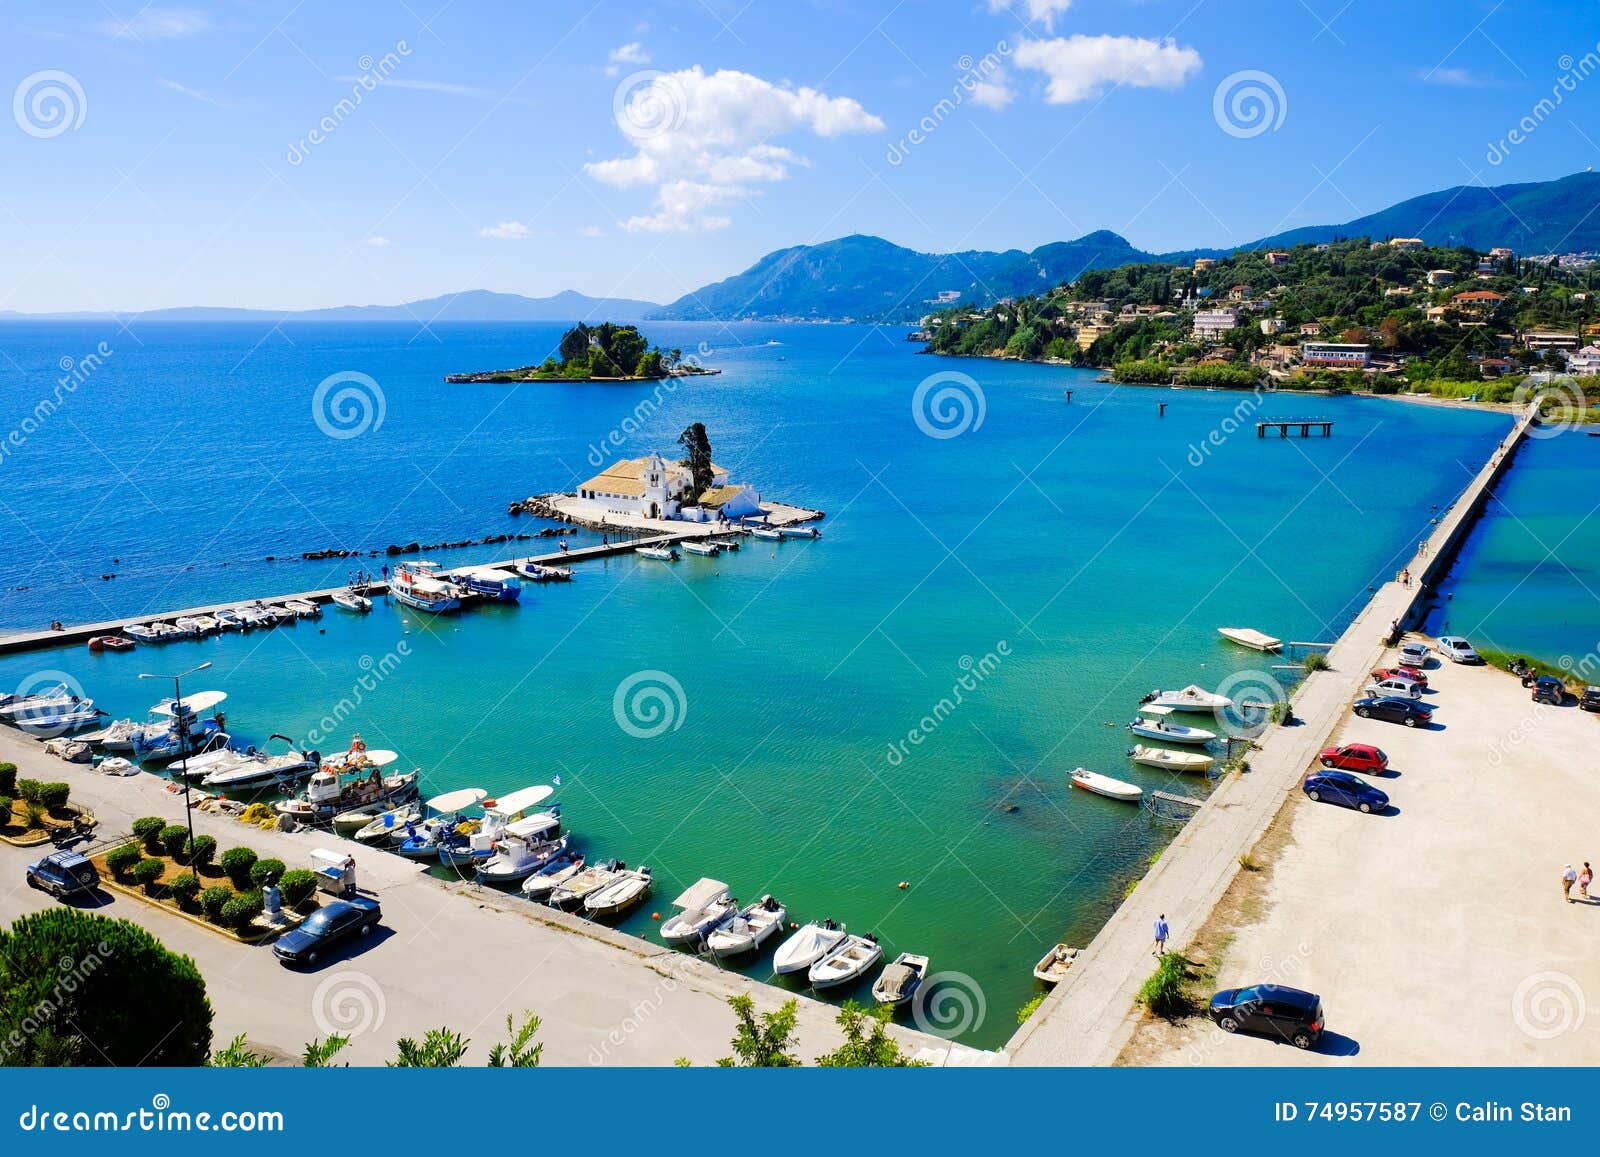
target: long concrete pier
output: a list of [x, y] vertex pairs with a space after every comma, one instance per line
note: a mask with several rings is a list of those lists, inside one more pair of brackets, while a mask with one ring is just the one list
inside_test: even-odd
[[1292, 699], [1298, 725], [1272, 727], [1249, 757], [1251, 771], [1224, 780], [1074, 963], [1072, 970], [1005, 1046], [1012, 1063], [1031, 1065], [1112, 1065], [1142, 1019], [1136, 994], [1154, 969], [1153, 923], [1163, 913], [1172, 928], [1167, 950], [1181, 952], [1203, 926], [1240, 869], [1239, 857], [1257, 844], [1374, 669], [1395, 632], [1421, 623], [1433, 583], [1443, 576], [1493, 488], [1536, 419], [1536, 402], [1518, 419], [1513, 430], [1466, 487], [1407, 567], [1414, 579], [1410, 587], [1396, 581], [1383, 584], [1356, 619], [1327, 653], [1330, 667], [1307, 676]]

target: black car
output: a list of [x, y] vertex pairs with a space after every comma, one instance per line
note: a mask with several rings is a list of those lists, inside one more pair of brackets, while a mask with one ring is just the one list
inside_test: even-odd
[[1385, 721], [1402, 723], [1409, 728], [1425, 725], [1431, 721], [1432, 711], [1414, 700], [1391, 697], [1373, 697], [1357, 700], [1353, 705], [1355, 713], [1362, 718], [1377, 718]]
[[353, 935], [366, 935], [377, 925], [381, 917], [381, 909], [378, 901], [362, 897], [334, 901], [318, 909], [296, 928], [280, 937], [273, 945], [273, 952], [283, 964], [313, 964], [324, 957], [332, 946]]
[[1531, 698], [1533, 702], [1561, 706], [1565, 701], [1565, 686], [1561, 680], [1553, 676], [1538, 676], [1531, 684]]
[[26, 878], [29, 885], [47, 892], [61, 899], [76, 895], [92, 893], [97, 890], [100, 880], [97, 870], [92, 862], [80, 853], [72, 851], [58, 851], [26, 867]]
[[1591, 712], [1600, 712], [1600, 686], [1586, 686], [1579, 699], [1579, 705], [1581, 709]]
[[1284, 986], [1265, 984], [1220, 991], [1211, 999], [1209, 1011], [1214, 1022], [1226, 1032], [1233, 1033], [1242, 1031], [1274, 1037], [1302, 1049], [1315, 1047], [1323, 1032], [1324, 1018], [1320, 998], [1315, 994]]

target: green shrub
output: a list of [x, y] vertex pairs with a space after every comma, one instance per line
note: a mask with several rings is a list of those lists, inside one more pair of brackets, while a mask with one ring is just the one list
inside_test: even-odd
[[47, 814], [45, 808], [37, 802], [27, 802], [24, 809], [24, 822], [26, 829], [44, 828], [44, 822]]
[[166, 825], [164, 818], [154, 816], [138, 818], [132, 823], [132, 832], [142, 843], [148, 852], [155, 854], [160, 851], [160, 833]]
[[237, 931], [241, 931], [249, 926], [254, 919], [263, 912], [263, 900], [258, 892], [238, 894], [223, 904], [220, 913], [220, 921], [224, 926]]
[[278, 884], [284, 901], [290, 907], [298, 906], [311, 896], [316, 889], [317, 878], [313, 872], [305, 869], [295, 869], [284, 872]]
[[1026, 1023], [1042, 1004], [1048, 994], [1042, 993], [1032, 998], [1019, 1009], [1016, 1016], [1018, 1026]]
[[229, 849], [223, 853], [219, 861], [221, 866], [235, 886], [242, 889], [248, 887], [250, 882], [250, 872], [258, 857], [255, 851], [246, 847], [238, 847]]
[[180, 875], [168, 883], [168, 894], [183, 908], [191, 908], [201, 888], [200, 879], [190, 871]]
[[158, 883], [165, 871], [166, 866], [164, 860], [153, 858], [141, 859], [134, 867], [132, 874], [134, 881], [144, 887], [147, 893], [154, 894]]
[[216, 885], [204, 889], [199, 896], [199, 903], [202, 911], [207, 919], [214, 923], [220, 922], [221, 913], [226, 903], [233, 898], [234, 894], [230, 888], [222, 885]]
[[277, 884], [286, 871], [286, 865], [282, 860], [274, 858], [264, 858], [255, 862], [249, 873], [250, 882], [256, 889], [260, 889], [270, 884]]
[[1184, 986], [1186, 961], [1180, 954], [1167, 952], [1161, 955], [1157, 970], [1148, 978], [1139, 991], [1138, 1000], [1156, 1015], [1169, 1018], [1181, 1016], [1187, 1012], [1190, 1002]]
[[37, 804], [40, 798], [40, 794], [44, 786], [40, 781], [32, 779], [22, 779], [17, 781], [16, 790], [17, 796], [25, 802]]
[[65, 808], [70, 797], [70, 784], [63, 782], [42, 783], [38, 802], [50, 812], [59, 812]]
[[107, 867], [116, 879], [124, 879], [144, 857], [140, 845], [135, 842], [128, 842], [110, 851], [106, 857]]
[[1320, 651], [1313, 651], [1304, 656], [1303, 667], [1306, 673], [1330, 670], [1330, 663], [1327, 655]]
[[189, 837], [189, 831], [186, 825], [169, 824], [160, 831], [158, 843], [162, 852], [176, 861], [180, 859], [187, 845]]
[[201, 868], [210, 864], [215, 856], [218, 843], [215, 837], [203, 834], [195, 837], [194, 841], [185, 847], [185, 862], [192, 867]]
[[0, 795], [0, 827], [5, 827], [10, 825], [12, 821], [12, 814], [13, 800], [8, 796]]
[[17, 768], [15, 764], [3, 761], [0, 765], [0, 794], [8, 796], [15, 796], [17, 784]]

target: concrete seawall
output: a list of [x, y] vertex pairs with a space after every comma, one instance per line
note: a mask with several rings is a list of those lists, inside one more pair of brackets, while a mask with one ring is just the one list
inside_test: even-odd
[[1536, 419], [1532, 405], [1435, 527], [1423, 551], [1409, 562], [1414, 584], [1384, 583], [1328, 653], [1330, 669], [1307, 676], [1293, 698], [1298, 725], [1272, 728], [1260, 737], [1260, 748], [1249, 755], [1251, 772], [1225, 779], [1082, 953], [1067, 976], [1005, 1046], [1012, 1063], [1032, 1065], [1112, 1065], [1129, 1040], [1143, 1013], [1136, 1001], [1138, 990], [1154, 969], [1152, 922], [1164, 912], [1172, 929], [1168, 950], [1183, 952], [1193, 934], [1203, 926], [1239, 870], [1239, 856], [1255, 846], [1333, 730], [1339, 725], [1370, 671], [1379, 665], [1394, 622], [1407, 629], [1420, 621], [1434, 584], [1445, 574], [1491, 492]]

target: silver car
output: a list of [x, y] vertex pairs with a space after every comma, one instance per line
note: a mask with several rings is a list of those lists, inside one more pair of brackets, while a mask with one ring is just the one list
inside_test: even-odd
[[1437, 640], [1440, 654], [1456, 663], [1475, 664], [1482, 661], [1480, 656], [1466, 639], [1458, 636], [1442, 636]]

